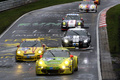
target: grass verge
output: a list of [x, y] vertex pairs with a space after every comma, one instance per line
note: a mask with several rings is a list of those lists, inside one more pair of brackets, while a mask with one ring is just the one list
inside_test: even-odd
[[120, 53], [120, 4], [118, 5], [117, 5], [108, 10], [107, 15], [107, 19], [106, 17], [107, 24], [108, 36], [109, 42], [110, 52], [115, 54], [116, 53]]
[[41, 0], [39, 1], [25, 5], [12, 9], [6, 11], [0, 12], [0, 34], [4, 32], [4, 30], [10, 26], [15, 20], [24, 14], [30, 11], [42, 8], [54, 5], [60, 4], [73, 2], [77, 1], [81, 1], [79, 0]]

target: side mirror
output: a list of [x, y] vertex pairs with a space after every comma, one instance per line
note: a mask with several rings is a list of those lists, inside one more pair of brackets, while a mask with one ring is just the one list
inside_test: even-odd
[[40, 58], [42, 58], [42, 55], [40, 55]]
[[17, 47], [20, 47], [20, 45], [17, 45]]
[[80, 19], [83, 20], [83, 18]]
[[64, 18], [61, 19], [64, 20]]
[[70, 55], [70, 58], [73, 58], [73, 55]]
[[42, 44], [43, 50], [44, 52], [46, 49], [46, 45], [44, 44]]
[[45, 47], [45, 44], [42, 44], [42, 47]]
[[81, 4], [82, 3], [79, 3], [79, 7]]
[[88, 37], [91, 38], [91, 36], [88, 32]]

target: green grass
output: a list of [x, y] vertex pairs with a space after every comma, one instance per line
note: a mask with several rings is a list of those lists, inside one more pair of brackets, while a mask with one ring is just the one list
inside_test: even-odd
[[60, 4], [73, 2], [77, 1], [81, 1], [79, 0], [39, 0], [39, 1], [32, 3], [19, 7], [12, 9], [6, 11], [0, 12], [0, 34], [4, 32], [3, 31], [7, 28], [18, 18], [24, 14], [30, 11], [42, 8], [54, 5]]
[[109, 42], [110, 52], [115, 54], [116, 53], [120, 53], [120, 4], [116, 6], [111, 8], [111, 9], [108, 10], [107, 15], [107, 19], [106, 17], [107, 24], [108, 36]]

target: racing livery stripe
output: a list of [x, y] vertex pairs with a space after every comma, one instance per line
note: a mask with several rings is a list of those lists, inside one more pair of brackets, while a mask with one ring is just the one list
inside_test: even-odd
[[37, 48], [36, 46], [34, 50], [34, 46], [32, 49], [33, 54]]

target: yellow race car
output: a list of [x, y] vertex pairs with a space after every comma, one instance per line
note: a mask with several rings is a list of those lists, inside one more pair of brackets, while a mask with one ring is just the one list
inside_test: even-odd
[[15, 56], [16, 62], [21, 61], [35, 61], [40, 58], [40, 55], [44, 55], [43, 54], [45, 50], [45, 45], [41, 43], [41, 38], [36, 38], [38, 39], [22, 39], [22, 43], [16, 47], [18, 47], [18, 49], [16, 51], [16, 58]]
[[61, 47], [57, 48], [48, 48], [43, 55], [39, 56], [41, 57], [40, 59], [36, 61], [36, 75], [45, 74], [71, 74], [75, 71], [78, 71], [78, 57], [76, 56], [71, 55], [70, 51], [68, 49]]

